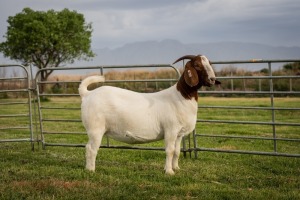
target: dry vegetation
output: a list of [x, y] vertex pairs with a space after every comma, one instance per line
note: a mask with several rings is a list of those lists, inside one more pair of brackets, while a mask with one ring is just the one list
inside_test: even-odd
[[[151, 92], [159, 90], [164, 89], [173, 85], [178, 78], [178, 75], [174, 71], [165, 69], [161, 69], [159, 70], [150, 71], [144, 70], [131, 70], [121, 71], [111, 70], [104, 74], [107, 83], [106, 84], [133, 90], [141, 92]], [[47, 92], [52, 93], [76, 93], [79, 84], [81, 80], [88, 76], [97, 75], [94, 73], [83, 76], [79, 75], [57, 75], [49, 77], [49, 81], [55, 81], [58, 83], [50, 85], [50, 83], [47, 88]], [[162, 81], [159, 81], [159, 79], [174, 79], [171, 81], [166, 82]], [[91, 90], [95, 86], [91, 86]], [[144, 81], [148, 79], [150, 81]], [[136, 82], [130, 82], [134, 80]], [[60, 83], [64, 81], [66, 83]]]
[[[177, 79], [178, 77], [173, 71], [164, 69], [153, 71], [140, 70], [110, 71], [104, 74], [107, 82], [106, 84], [142, 92], [151, 92], [167, 88], [174, 84], [175, 81], [164, 82], [158, 81], [154, 81], [153, 80], [166, 79]], [[221, 87], [217, 89], [224, 91], [269, 91], [270, 83], [269, 79], [244, 79], [223, 79]], [[228, 66], [215, 73], [219, 77], [237, 77], [254, 76], [261, 77], [268, 76], [268, 71], [265, 69], [253, 72], [231, 66]], [[290, 79], [286, 78], [284, 79], [274, 79], [273, 81], [274, 91], [300, 91], [300, 79]], [[77, 89], [79, 83], [63, 83], [64, 85], [48, 86], [48, 92], [58, 93], [62, 93], [77, 92], [69, 88], [73, 88]], [[49, 80], [56, 81], [80, 81], [86, 77], [77, 75], [72, 76], [64, 75], [51, 76]], [[273, 76], [282, 76], [295, 75], [294, 71], [284, 70], [278, 70], [273, 72]], [[151, 80], [153, 81], [140, 82], [129, 82], [133, 80]], [[209, 90], [211, 88], [202, 88], [205, 90]], [[117, 82], [117, 81], [126, 80], [123, 82]], [[58, 92], [58, 87], [62, 88]]]
[[[105, 72], [106, 84], [141, 92], [152, 92], [164, 89], [174, 84], [179, 76], [172, 70], [168, 69], [146, 70], [134, 70], [112, 70]], [[78, 86], [80, 83], [86, 76], [95, 75], [95, 73], [86, 75], [76, 75], [60, 74], [52, 75], [47, 79], [52, 83], [47, 83], [45, 93], [63, 94], [76, 94]], [[270, 84], [269, 79], [244, 79], [223, 79], [221, 87], [217, 89], [224, 91], [269, 91]], [[224, 67], [215, 74], [219, 77], [235, 77], [256, 76], [261, 77], [268, 76], [268, 69], [263, 69], [259, 71], [249, 71], [230, 65]], [[274, 91], [300, 91], [300, 79], [290, 79], [286, 78], [284, 79], [274, 79], [273, 81]], [[27, 87], [26, 80], [0, 80], [0, 90], [5, 90], [22, 89]], [[294, 69], [285, 68], [273, 72], [273, 76], [283, 76], [298, 75], [299, 71]], [[1, 93], [0, 98], [5, 98], [22, 96], [22, 94]], [[5, 70], [1, 69], [0, 74], [0, 78], [6, 75]], [[18, 77], [18, 73], [13, 73], [11, 77]], [[166, 79], [170, 81], [161, 81], [161, 79]], [[93, 85], [90, 89], [92, 89], [97, 86]], [[204, 88], [205, 90], [210, 88]]]
[[[173, 70], [163, 69], [159, 69], [161, 70], [156, 70], [152, 71], [148, 70], [127, 70], [123, 71], [111, 70], [105, 73], [104, 75], [107, 81], [108, 80], [127, 80], [148, 79], [161, 79], [166, 78], [170, 79], [177, 78], [176, 75]], [[98, 75], [100, 74], [92, 73], [90, 74], [86, 75], [70, 75], [62, 74], [50, 76], [48, 80], [51, 81], [80, 81], [84, 79], [85, 77], [93, 75]]]

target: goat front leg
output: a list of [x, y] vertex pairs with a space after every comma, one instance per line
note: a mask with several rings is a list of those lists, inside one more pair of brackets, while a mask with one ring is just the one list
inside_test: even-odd
[[175, 148], [176, 134], [175, 136], [171, 135], [165, 135], [165, 148], [166, 156], [165, 171], [166, 174], [173, 175], [175, 174], [173, 170], [172, 164], [174, 155], [175, 153]]
[[183, 137], [181, 136], [179, 137], [177, 137], [175, 144], [175, 150], [172, 162], [172, 166], [173, 170], [178, 170], [180, 169], [178, 163], [180, 155], [181, 149], [181, 142]]

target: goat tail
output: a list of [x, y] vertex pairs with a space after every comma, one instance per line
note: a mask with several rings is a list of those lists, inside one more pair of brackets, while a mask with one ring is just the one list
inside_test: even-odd
[[93, 83], [101, 82], [105, 82], [105, 80], [104, 76], [91, 76], [86, 78], [81, 82], [81, 83], [78, 89], [79, 91], [80, 96], [83, 97], [87, 95], [90, 91], [87, 89], [88, 85], [92, 84]]

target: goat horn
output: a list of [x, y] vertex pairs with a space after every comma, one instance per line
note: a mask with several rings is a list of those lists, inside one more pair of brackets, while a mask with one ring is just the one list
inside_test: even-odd
[[173, 64], [174, 64], [182, 60], [187, 59], [193, 59], [197, 56], [193, 55], [187, 55], [183, 56], [177, 59]]

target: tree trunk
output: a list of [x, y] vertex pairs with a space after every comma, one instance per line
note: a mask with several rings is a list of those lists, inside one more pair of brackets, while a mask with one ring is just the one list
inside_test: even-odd
[[44, 93], [46, 89], [46, 84], [42, 82], [48, 81], [47, 80], [48, 78], [53, 71], [52, 70], [50, 71], [42, 71], [41, 74], [41, 80], [39, 80], [43, 83], [40, 83], [39, 92], [40, 94], [44, 94]]

